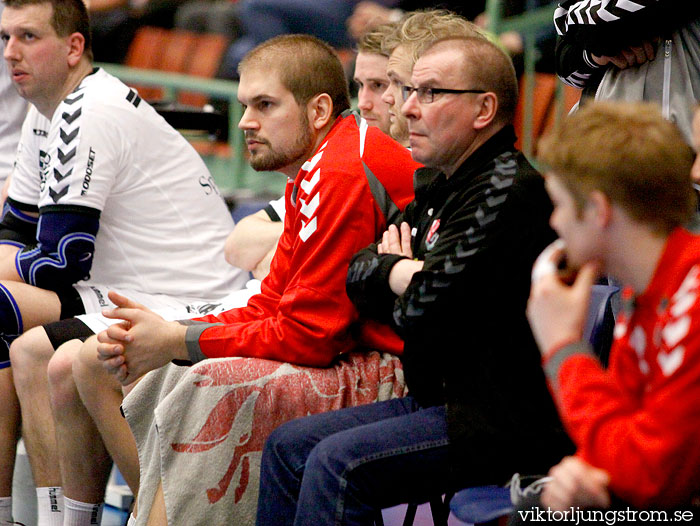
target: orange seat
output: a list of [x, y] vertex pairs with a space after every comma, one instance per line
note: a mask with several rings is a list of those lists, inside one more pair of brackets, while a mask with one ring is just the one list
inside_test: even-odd
[[[557, 83], [561, 81], [553, 74], [535, 73], [534, 92], [532, 114], [532, 126], [531, 130], [533, 150], [535, 149], [538, 139], [553, 126], [556, 120], [557, 107], [556, 102], [556, 91]], [[514, 125], [518, 139], [516, 143], [516, 148], [523, 149], [524, 126], [525, 90], [525, 79], [521, 77], [520, 82], [519, 99], [514, 119]], [[580, 90], [564, 85], [564, 104], [562, 116], [566, 114], [580, 98]]]
[[125, 61], [126, 65], [134, 68], [151, 69], [158, 69], [164, 47], [163, 45], [167, 38], [168, 30], [156, 27], [141, 27], [137, 31], [129, 47]]
[[[184, 72], [190, 75], [208, 78], [213, 78], [217, 73], [224, 53], [228, 47], [229, 39], [221, 34], [202, 34], [196, 35], [196, 41], [194, 45]], [[180, 103], [195, 106], [203, 106], [207, 101], [207, 96], [200, 93], [188, 93], [184, 92], [179, 94], [178, 99]]]
[[[221, 59], [228, 46], [229, 38], [218, 34], [201, 34], [183, 30], [172, 30], [145, 26], [138, 30], [128, 50], [125, 64], [130, 67], [180, 73], [201, 77], [213, 78], [218, 71]], [[207, 96], [199, 93], [181, 93], [178, 98], [180, 103], [196, 106], [203, 106], [207, 101]], [[137, 87], [140, 95], [145, 99], [151, 101], [163, 99], [163, 89], [148, 87]]]
[[[560, 117], [566, 116], [573, 106], [580, 100], [581, 90], [568, 85], [563, 85], [563, 103], [562, 114]], [[551, 110], [548, 114], [543, 130], [543, 134], [550, 130], [554, 125], [556, 121], [556, 104], [553, 104]]]
[[162, 57], [158, 69], [169, 72], [182, 73], [186, 73], [193, 50], [196, 46], [198, 34], [189, 31], [179, 30], [169, 30], [166, 35], [165, 46], [162, 53]]
[[[136, 68], [145, 69], [160, 69], [163, 53], [167, 46], [168, 34], [168, 30], [156, 27], [141, 27], [137, 31], [129, 47], [125, 61], [125, 65]], [[147, 100], [157, 100], [162, 98], [162, 90], [158, 88], [135, 86], [138, 90], [141, 97]]]
[[[532, 114], [532, 124], [531, 131], [533, 139], [538, 138], [542, 133], [550, 108], [553, 104], [556, 85], [557, 80], [555, 75], [549, 74], [535, 73], [534, 92]], [[516, 143], [517, 148], [522, 149], [523, 145], [523, 141], [525, 120], [525, 79], [523, 75], [520, 80], [519, 85], [519, 98], [514, 119], [514, 125], [518, 139]]]

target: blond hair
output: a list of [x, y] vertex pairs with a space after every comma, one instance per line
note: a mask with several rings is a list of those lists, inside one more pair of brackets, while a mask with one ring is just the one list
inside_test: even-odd
[[437, 40], [450, 37], [477, 37], [486, 38], [484, 34], [478, 27], [461, 16], [446, 10], [438, 9], [434, 10], [420, 10], [407, 13], [398, 23], [395, 30], [384, 38], [382, 45], [385, 55], [390, 55], [399, 45], [406, 48], [415, 62], [425, 48]]
[[597, 190], [606, 195], [611, 202], [618, 205], [635, 220], [649, 225], [657, 232], [666, 233], [690, 220], [696, 209], [696, 198], [691, 184], [690, 171], [695, 155], [675, 125], [665, 120], [657, 106], [649, 103], [595, 102], [587, 105], [564, 120], [559, 126], [540, 141], [538, 159], [547, 169], [555, 174], [572, 195], [580, 213], [591, 190]]
[[383, 46], [384, 40], [396, 30], [397, 25], [396, 21], [391, 23], [383, 24], [365, 33], [360, 39], [357, 44], [357, 53], [371, 53], [387, 57], [391, 54], [385, 50]]

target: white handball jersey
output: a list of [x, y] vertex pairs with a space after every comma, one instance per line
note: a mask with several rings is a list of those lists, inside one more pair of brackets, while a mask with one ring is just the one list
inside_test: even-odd
[[217, 298], [245, 285], [248, 276], [224, 260], [224, 243], [233, 226], [233, 220], [202, 160], [187, 141], [130, 88], [103, 70], [95, 69], [58, 107], [50, 122], [32, 106], [24, 124], [9, 196], [17, 202], [55, 211], [64, 205], [69, 212], [80, 206], [101, 211], [90, 278], [80, 283], [102, 283], [121, 289], [139, 290], [151, 294], [164, 294], [190, 300]]
[[[11, 172], [16, 153], [22, 122], [27, 112], [28, 103], [20, 97], [12, 84], [5, 60], [0, 59], [0, 187]], [[0, 2], [0, 16], [5, 6]]]

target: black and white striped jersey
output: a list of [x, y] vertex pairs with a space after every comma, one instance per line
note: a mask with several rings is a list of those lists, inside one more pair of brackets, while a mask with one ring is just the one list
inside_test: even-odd
[[700, 15], [700, 1], [683, 2], [668, 0], [567, 0], [560, 3], [554, 13], [554, 24], [559, 36], [556, 52], [556, 72], [565, 83], [580, 89], [586, 88], [590, 81], [602, 75], [601, 68], [592, 60], [591, 55], [602, 56], [612, 56], [617, 54], [623, 49], [646, 40], [655, 40], [682, 26]]
[[99, 227], [94, 238], [94, 254], [88, 281], [151, 294], [162, 294], [190, 300], [217, 298], [243, 286], [247, 277], [225, 262], [223, 249], [226, 237], [233, 227], [232, 218], [202, 160], [189, 143], [129, 87], [103, 70], [97, 69], [82, 81], [78, 87], [61, 102], [50, 121], [32, 106], [23, 126], [18, 155], [9, 192], [11, 201], [39, 211], [38, 239], [42, 238], [42, 216], [52, 216], [53, 225], [61, 225], [55, 218], [60, 213], [99, 219]]

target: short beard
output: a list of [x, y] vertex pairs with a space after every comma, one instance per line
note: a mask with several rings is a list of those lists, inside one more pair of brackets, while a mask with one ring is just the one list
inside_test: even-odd
[[406, 120], [400, 118], [395, 116], [393, 121], [390, 126], [390, 131], [389, 135], [396, 141], [404, 145], [408, 143], [409, 137], [408, 124]]
[[311, 132], [307, 115], [303, 111], [299, 124], [300, 132], [297, 137], [295, 142], [287, 148], [276, 150], [267, 142], [268, 150], [260, 153], [251, 155], [249, 161], [252, 168], [256, 171], [277, 171], [298, 161], [299, 159], [308, 157], [313, 143], [313, 138]]

